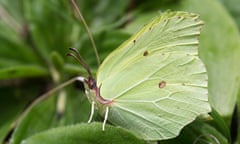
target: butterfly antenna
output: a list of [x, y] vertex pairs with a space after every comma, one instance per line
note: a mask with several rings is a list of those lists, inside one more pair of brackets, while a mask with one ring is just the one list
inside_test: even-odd
[[77, 49], [73, 48], [68, 48], [73, 52], [75, 53], [68, 53], [67, 56], [71, 56], [72, 57], [80, 63], [82, 67], [86, 70], [90, 77], [92, 77], [92, 75], [89, 67], [84, 60], [81, 55], [78, 51]]
[[95, 43], [93, 39], [93, 37], [90, 31], [84, 18], [82, 14], [75, 1], [76, 0], [71, 0], [73, 7], [76, 13], [76, 17], [81, 21], [82, 21], [83, 24], [86, 31], [87, 32], [92, 45], [97, 59], [98, 65], [100, 65], [100, 60], [97, 49]]

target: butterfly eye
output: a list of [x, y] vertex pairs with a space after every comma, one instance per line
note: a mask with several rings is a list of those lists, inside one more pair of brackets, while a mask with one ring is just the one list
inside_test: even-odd
[[84, 84], [82, 81], [77, 80], [74, 84], [75, 88], [76, 88], [84, 92], [85, 91]]

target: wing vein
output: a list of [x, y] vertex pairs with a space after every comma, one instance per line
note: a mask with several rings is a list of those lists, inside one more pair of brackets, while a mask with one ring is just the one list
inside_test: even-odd
[[[154, 125], [156, 125], [161, 128], [165, 130], [166, 131], [167, 131], [172, 134], [175, 134], [162, 126], [161, 125], [161, 124], [155, 122], [150, 120], [150, 119], [147, 118], [143, 116], [143, 115], [133, 111], [129, 109], [123, 107], [119, 105], [117, 105], [117, 107], [125, 111], [138, 117], [143, 119], [144, 120], [145, 120], [150, 123]], [[162, 132], [161, 134], [155, 127], [153, 129], [156, 131], [162, 136]], [[167, 120], [162, 118], [162, 120], [166, 121]], [[147, 128], [151, 128], [151, 129], [153, 128], [149, 127]]]
[[[122, 96], [127, 92], [132, 89], [136, 87], [147, 80], [152, 76], [155, 74], [161, 69], [172, 63], [176, 61], [177, 60], [173, 61], [169, 62], [171, 63], [167, 63], [164, 65], [160, 65], [160, 67], [159, 67], [154, 71], [148, 75], [146, 77], [135, 84], [128, 88], [123, 91], [118, 95], [117, 95], [114, 97], [112, 98], [115, 99], [120, 98]], [[164, 62], [167, 58], [164, 60], [163, 60]]]

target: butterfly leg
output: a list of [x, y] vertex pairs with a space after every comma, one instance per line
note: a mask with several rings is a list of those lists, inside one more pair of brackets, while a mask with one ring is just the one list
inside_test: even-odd
[[91, 122], [94, 114], [94, 110], [95, 102], [93, 100], [91, 106], [91, 111], [90, 116], [88, 122], [89, 124]]
[[106, 130], [105, 129], [105, 127], [108, 117], [109, 109], [108, 105], [106, 108], [105, 115], [102, 127], [102, 131]]

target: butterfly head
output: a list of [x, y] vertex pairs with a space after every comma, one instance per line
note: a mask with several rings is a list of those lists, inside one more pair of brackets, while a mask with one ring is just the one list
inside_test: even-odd
[[100, 90], [102, 85], [100, 83], [100, 86], [98, 87], [95, 79], [92, 78], [94, 77], [89, 76], [87, 81], [86, 82], [88, 86], [89, 89], [94, 91], [96, 99], [100, 104], [106, 104], [108, 105], [113, 103], [113, 102], [112, 100], [108, 100], [103, 98], [100, 93]]
[[72, 57], [80, 63], [82, 67], [86, 70], [88, 74], [88, 78], [80, 81], [82, 81], [82, 82], [86, 84], [87, 90], [89, 94], [88, 98], [89, 98], [90, 101], [96, 101], [94, 102], [101, 104], [99, 105], [105, 104], [103, 105], [108, 104], [108, 105], [113, 103], [113, 101], [112, 100], [108, 100], [103, 98], [100, 93], [101, 83], [99, 87], [98, 88], [96, 80], [93, 77], [89, 67], [81, 56], [79, 52], [78, 53], [77, 49], [73, 48], [68, 48], [74, 53], [68, 53], [67, 55]]

